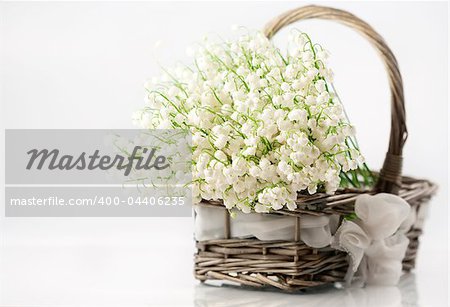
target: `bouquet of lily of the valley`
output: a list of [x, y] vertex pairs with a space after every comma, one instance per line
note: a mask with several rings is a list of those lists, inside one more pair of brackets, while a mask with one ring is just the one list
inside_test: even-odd
[[326, 66], [327, 52], [322, 47], [314, 44], [306, 33], [293, 30], [289, 40], [288, 52], [284, 54], [277, 48], [260, 32], [248, 33], [231, 42], [207, 43], [200, 46], [194, 56], [194, 65], [178, 67], [165, 73], [163, 77], [147, 84], [148, 98], [148, 107], [136, 114], [136, 118], [144, 128], [166, 129], [171, 128], [189, 129], [192, 134], [193, 164], [193, 189], [195, 199], [216, 200], [221, 199], [228, 210], [235, 208], [247, 213], [252, 211], [265, 212], [287, 208], [294, 211], [298, 193], [314, 194], [318, 191], [332, 194], [341, 186], [360, 186], [361, 182], [370, 183], [372, 179], [355, 144], [354, 138], [354, 128], [349, 122], [332, 86], [332, 71]]
[[[415, 225], [421, 223], [425, 206], [418, 206], [434, 192], [431, 183], [414, 181], [409, 185], [401, 184], [401, 148], [404, 142], [404, 114], [394, 113], [390, 149], [379, 177], [367, 167], [357, 145], [355, 132], [333, 85], [333, 73], [327, 65], [328, 52], [320, 45], [313, 42], [309, 35], [296, 29], [290, 32], [286, 51], [275, 47], [269, 38], [284, 25], [306, 16], [330, 16], [337, 20], [342, 15], [342, 20], [360, 30], [381, 50], [391, 74], [395, 112], [403, 105], [400, 75], [395, 60], [388, 47], [369, 26], [351, 14], [338, 10], [311, 6], [289, 12], [269, 25], [265, 32], [247, 30], [235, 40], [214, 42], [207, 39], [191, 51], [193, 63], [165, 70], [163, 76], [146, 83], [148, 105], [134, 115], [135, 122], [145, 129], [181, 129], [192, 134], [192, 188], [195, 205], [195, 237], [197, 241], [195, 276], [200, 280], [219, 279], [256, 287], [271, 286], [290, 291], [345, 280], [349, 283], [358, 279], [367, 283], [396, 284], [404, 265], [409, 266], [408, 253], [415, 253], [417, 236], [412, 235]], [[407, 193], [415, 190], [414, 203], [396, 195], [382, 193], [371, 196], [374, 192]]]

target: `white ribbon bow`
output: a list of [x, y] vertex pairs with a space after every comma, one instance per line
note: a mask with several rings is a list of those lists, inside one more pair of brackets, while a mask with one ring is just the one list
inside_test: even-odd
[[409, 240], [405, 235], [414, 222], [415, 218], [409, 204], [401, 198], [391, 194], [381, 193], [373, 196], [365, 194], [358, 196], [355, 203], [355, 211], [357, 218], [351, 221], [344, 220], [333, 238], [332, 247], [347, 252], [350, 257], [350, 266], [346, 278], [347, 283], [351, 282], [353, 276], [356, 271], [366, 284], [387, 285], [396, 285], [400, 278], [402, 270], [402, 261], [405, 255]]

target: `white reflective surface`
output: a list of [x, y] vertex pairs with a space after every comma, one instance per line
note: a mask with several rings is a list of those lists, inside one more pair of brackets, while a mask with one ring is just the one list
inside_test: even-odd
[[[418, 268], [414, 274], [404, 275], [398, 287], [377, 287], [342, 289], [329, 288], [297, 294], [239, 289], [228, 286], [220, 287], [199, 284], [193, 277], [193, 242], [189, 233], [166, 233], [166, 240], [160, 237], [168, 228], [161, 225], [150, 226], [153, 220], [142, 219], [123, 221], [109, 221], [118, 225], [116, 229], [108, 227], [109, 235], [104, 230], [93, 231], [95, 224], [108, 224], [107, 220], [92, 219], [88, 220], [78, 220], [79, 235], [58, 237], [55, 230], [53, 235], [36, 227], [33, 234], [27, 233], [33, 240], [25, 237], [25, 233], [8, 235], [1, 249], [0, 286], [0, 306], [209, 306], [305, 306], [373, 307], [447, 306], [447, 257], [445, 253], [429, 253], [425, 250], [419, 256]], [[180, 218], [177, 222], [181, 228], [189, 221]], [[54, 225], [62, 220], [46, 221]], [[134, 228], [134, 238], [129, 230]], [[24, 219], [15, 224], [28, 221]]]
[[398, 287], [376, 287], [341, 289], [336, 289], [331, 287], [320, 291], [310, 292], [303, 294], [288, 294], [271, 292], [255, 291], [246, 291], [238, 289], [226, 287], [217, 287], [202, 285], [195, 286], [195, 306], [215, 307], [222, 306], [240, 306], [244, 305], [255, 306], [267, 306], [274, 307], [295, 305], [304, 307], [323, 306], [378, 307], [389, 307], [418, 306], [417, 295], [417, 288], [414, 274], [410, 274], [403, 277]]

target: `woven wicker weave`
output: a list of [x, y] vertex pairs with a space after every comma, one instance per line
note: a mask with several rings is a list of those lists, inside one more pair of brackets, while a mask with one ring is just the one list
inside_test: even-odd
[[[300, 216], [307, 214], [316, 216], [338, 214], [342, 219], [344, 215], [354, 212], [354, 201], [357, 196], [364, 193], [372, 194], [380, 192], [397, 194], [408, 202], [415, 211], [422, 210], [436, 190], [436, 186], [430, 182], [401, 176], [402, 166], [402, 149], [407, 137], [403, 89], [402, 80], [395, 57], [381, 36], [369, 25], [350, 13], [336, 9], [318, 6], [307, 6], [284, 13], [268, 23], [263, 31], [269, 39], [282, 28], [296, 21], [315, 18], [334, 20], [353, 28], [367, 38], [380, 54], [388, 73], [392, 97], [390, 142], [383, 167], [377, 176], [378, 180], [374, 190], [352, 189], [339, 190], [332, 196], [325, 194], [299, 195], [297, 201], [298, 208], [294, 211], [282, 210], [268, 214], [296, 216], [295, 241], [263, 241], [256, 239], [242, 239], [230, 238], [230, 218], [229, 213], [220, 201], [203, 201], [196, 205], [213, 207], [224, 212], [224, 239], [203, 241], [198, 241], [195, 257], [195, 277], [202, 281], [218, 279], [229, 281], [242, 285], [261, 288], [272, 287], [287, 291], [295, 291], [343, 280], [349, 264], [347, 254], [327, 247], [318, 249], [309, 247], [300, 240]], [[421, 221], [416, 221], [407, 234], [410, 241], [403, 263], [404, 270], [408, 271], [414, 268], [418, 245], [418, 239], [421, 233]]]

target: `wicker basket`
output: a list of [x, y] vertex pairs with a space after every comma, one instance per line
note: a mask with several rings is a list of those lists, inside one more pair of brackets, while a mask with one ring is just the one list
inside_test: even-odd
[[[223, 211], [224, 219], [225, 239], [201, 241], [196, 242], [197, 252], [195, 256], [195, 277], [201, 281], [212, 280], [230, 281], [240, 285], [261, 288], [276, 288], [287, 291], [295, 291], [341, 281], [344, 279], [349, 263], [347, 254], [329, 247], [317, 249], [309, 247], [300, 240], [300, 215], [339, 215], [342, 221], [343, 216], [354, 212], [354, 201], [357, 196], [364, 193], [374, 194], [380, 192], [397, 194], [408, 202], [415, 211], [423, 210], [436, 189], [434, 184], [426, 180], [420, 180], [401, 176], [402, 162], [402, 149], [407, 137], [402, 79], [394, 55], [383, 39], [372, 27], [352, 14], [338, 9], [316, 6], [307, 6], [284, 13], [268, 23], [263, 31], [269, 39], [282, 28], [296, 21], [315, 18], [335, 20], [356, 30], [369, 40], [378, 51], [385, 64], [389, 77], [392, 96], [390, 141], [383, 167], [377, 175], [378, 180], [374, 189], [370, 190], [347, 189], [338, 191], [335, 195], [318, 194], [310, 195], [299, 195], [297, 201], [298, 208], [294, 211], [282, 210], [268, 214], [296, 216], [295, 241], [262, 241], [255, 238], [249, 239], [230, 238], [230, 218], [229, 213], [222, 203], [217, 201], [203, 201], [197, 206], [209, 206]], [[407, 233], [410, 242], [403, 263], [403, 270], [408, 271], [414, 268], [422, 225], [421, 221], [417, 221]]]

